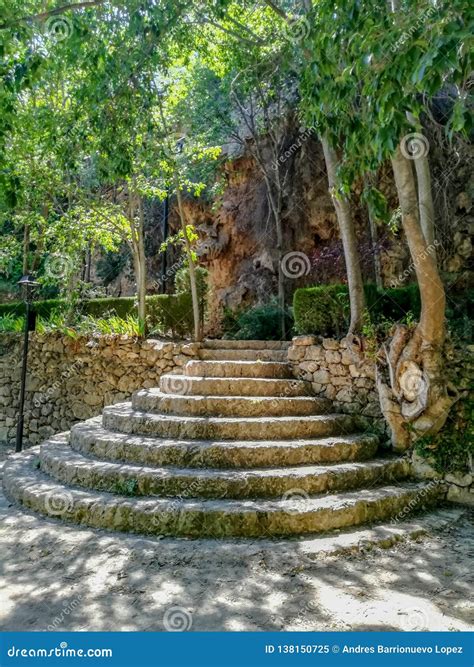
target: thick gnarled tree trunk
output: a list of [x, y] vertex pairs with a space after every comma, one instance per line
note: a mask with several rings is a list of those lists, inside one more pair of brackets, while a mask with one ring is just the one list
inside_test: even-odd
[[445, 336], [445, 292], [437, 267], [436, 260], [424, 235], [420, 222], [417, 191], [412, 162], [406, 158], [398, 148], [392, 160], [393, 169], [402, 215], [402, 221], [419, 287], [422, 305], [419, 323], [413, 328], [396, 324], [391, 338], [380, 351], [377, 367], [377, 385], [382, 411], [391, 429], [394, 449], [400, 452], [408, 449], [415, 439], [425, 435], [434, 434], [442, 428], [454, 399], [449, 394], [443, 371], [443, 348]]

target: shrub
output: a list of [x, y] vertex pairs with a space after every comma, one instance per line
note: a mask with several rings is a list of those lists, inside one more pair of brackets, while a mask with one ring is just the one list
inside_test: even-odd
[[[349, 294], [347, 285], [322, 285], [317, 287], [300, 288], [295, 291], [293, 305], [295, 321], [295, 330], [300, 334], [314, 334], [330, 336], [342, 336], [348, 329], [350, 318], [350, 309]], [[419, 316], [421, 307], [419, 290], [416, 284], [405, 287], [378, 290], [372, 283], [364, 286], [367, 309], [371, 320], [376, 321], [381, 320], [398, 321], [406, 317], [409, 312], [416, 320]]]
[[107, 297], [103, 298], [93, 299], [81, 302], [78, 307], [83, 314], [92, 316], [93, 317], [102, 317], [106, 314], [115, 315], [120, 318], [125, 319], [130, 315], [136, 315], [136, 301], [135, 297]]
[[[69, 304], [63, 299], [49, 299], [34, 302], [34, 309], [38, 314], [40, 316], [46, 319], [50, 317], [53, 312], [58, 312], [66, 310]], [[17, 302], [13, 302], [2, 304], [0, 304], [0, 316], [9, 314], [19, 318], [25, 314], [25, 305], [23, 301], [19, 301]]]
[[165, 334], [170, 333], [174, 336], [185, 336], [192, 332], [194, 327], [192, 300], [190, 292], [185, 292], [177, 294], [171, 295], [166, 294], [147, 297], [147, 317], [149, 326], [151, 331], [156, 331]]
[[[189, 276], [189, 270], [186, 266], [181, 268], [176, 272], [174, 281], [175, 289], [177, 294], [189, 292], [191, 291], [191, 286]], [[196, 281], [198, 296], [201, 300], [205, 298], [208, 290], [207, 277], [208, 279], [208, 271], [203, 267], [195, 266]]]
[[[281, 340], [281, 310], [275, 302], [270, 304], [254, 307], [237, 316], [236, 330], [233, 334], [231, 338], [243, 340]], [[285, 319], [285, 327], [288, 339], [291, 337], [293, 326], [293, 317], [288, 310], [284, 313]]]
[[419, 289], [417, 284], [412, 284], [407, 286], [396, 288], [389, 288], [382, 291], [380, 295], [381, 298], [377, 305], [376, 312], [380, 312], [387, 320], [399, 321], [405, 317], [408, 313], [412, 313], [415, 319], [418, 319], [421, 311], [421, 301]]
[[294, 294], [293, 307], [295, 322], [295, 329], [298, 334], [317, 334], [329, 336], [334, 335], [343, 335], [349, 323], [350, 309], [348, 289], [346, 285], [324, 285], [313, 287], [297, 289]]
[[0, 333], [11, 332], [19, 332], [23, 331], [24, 327], [24, 317], [16, 317], [9, 313], [0, 316]]

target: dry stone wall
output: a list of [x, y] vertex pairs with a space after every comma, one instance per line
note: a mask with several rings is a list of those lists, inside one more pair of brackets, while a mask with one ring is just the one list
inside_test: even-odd
[[375, 363], [361, 351], [355, 351], [348, 343], [346, 337], [340, 340], [328, 338], [320, 338], [313, 336], [300, 336], [295, 338], [288, 352], [288, 357], [293, 366], [293, 372], [298, 378], [310, 381], [316, 394], [330, 399], [333, 403], [335, 411], [351, 414], [358, 414], [375, 420], [383, 430], [384, 424], [375, 385]]
[[[198, 353], [198, 346], [192, 343], [151, 340], [142, 341], [124, 336], [106, 336], [98, 338], [74, 338], [53, 334], [45, 335], [31, 334], [30, 341], [24, 432], [25, 442], [32, 445], [39, 443], [51, 435], [69, 429], [72, 424], [100, 414], [104, 406], [128, 399], [135, 390], [159, 385], [159, 376], [165, 373], [176, 371]], [[22, 335], [2, 334], [0, 340], [0, 442], [13, 443], [15, 438], [22, 355]]]

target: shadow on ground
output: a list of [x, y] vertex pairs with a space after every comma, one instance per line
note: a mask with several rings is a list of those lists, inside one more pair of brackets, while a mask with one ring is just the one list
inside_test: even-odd
[[0, 535], [0, 629], [7, 630], [163, 631], [171, 628], [207, 631], [274, 630], [469, 630], [473, 620], [468, 601], [473, 582], [469, 560], [474, 544], [471, 516], [465, 515], [460, 522], [419, 542], [399, 544], [387, 550], [375, 549], [358, 555], [324, 556], [312, 561], [299, 550], [295, 541], [284, 547], [263, 548], [260, 542], [233, 542], [154, 539], [92, 530], [38, 517], [11, 506], [2, 496]]

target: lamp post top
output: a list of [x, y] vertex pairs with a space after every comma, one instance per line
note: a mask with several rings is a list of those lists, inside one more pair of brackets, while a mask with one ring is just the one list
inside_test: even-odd
[[26, 274], [28, 275], [25, 275], [19, 280], [17, 284], [21, 286], [28, 287], [35, 287], [40, 285], [40, 283], [34, 280], [33, 276]]

